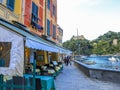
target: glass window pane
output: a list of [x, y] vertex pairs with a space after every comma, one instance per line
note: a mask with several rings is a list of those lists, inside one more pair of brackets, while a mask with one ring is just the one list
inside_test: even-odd
[[10, 61], [10, 54], [11, 46], [11, 42], [0, 42], [0, 67], [9, 67]]
[[7, 7], [11, 10], [13, 11], [14, 9], [14, 4], [15, 0], [7, 0]]
[[0, 4], [1, 2], [3, 5], [3, 0], [0, 0]]

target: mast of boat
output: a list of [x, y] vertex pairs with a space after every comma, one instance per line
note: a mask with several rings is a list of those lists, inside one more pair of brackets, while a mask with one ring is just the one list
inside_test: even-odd
[[77, 29], [77, 38], [78, 50], [78, 55], [80, 55], [80, 45], [78, 35], [78, 27]]

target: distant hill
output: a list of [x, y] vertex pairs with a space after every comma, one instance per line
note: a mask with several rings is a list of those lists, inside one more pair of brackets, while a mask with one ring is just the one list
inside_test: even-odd
[[120, 32], [118, 32], [108, 31], [108, 32], [98, 37], [97, 39], [93, 40], [94, 41], [104, 40], [111, 41], [115, 39], [116, 39], [120, 40]]
[[92, 53], [97, 54], [103, 55], [108, 54], [115, 54], [120, 53], [120, 32], [118, 32], [108, 31], [108, 32], [100, 36], [96, 39], [92, 41], [91, 42], [93, 48]]
[[63, 47], [64, 47], [74, 52], [74, 54], [78, 54], [76, 55], [80, 54], [85, 55], [93, 54], [102, 55], [115, 54], [120, 53], [120, 32], [118, 32], [108, 31], [108, 32], [100, 36], [94, 40], [90, 41], [86, 39], [85, 38], [83, 35], [78, 37], [74, 36], [69, 40], [63, 43]]

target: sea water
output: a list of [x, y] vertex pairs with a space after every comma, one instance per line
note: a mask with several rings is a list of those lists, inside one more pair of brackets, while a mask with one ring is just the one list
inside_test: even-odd
[[79, 61], [86, 64], [86, 62], [90, 62], [90, 64], [87, 63], [88, 66], [93, 68], [100, 69], [105, 69], [116, 70], [120, 70], [120, 57], [116, 57], [119, 58], [119, 61], [114, 62], [109, 60], [109, 58], [112, 56], [92, 56], [88, 57], [86, 59], [82, 60]]

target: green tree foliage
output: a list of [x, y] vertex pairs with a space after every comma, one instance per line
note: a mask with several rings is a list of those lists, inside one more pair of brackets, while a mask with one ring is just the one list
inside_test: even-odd
[[[91, 41], [93, 48], [92, 53], [95, 54], [101, 55], [112, 54], [120, 53], [120, 32], [114, 32], [110, 31], [104, 34], [105, 35], [100, 36], [96, 39], [92, 41]], [[113, 42], [114, 39], [117, 39], [117, 45], [114, 45]]]
[[[63, 43], [63, 47], [64, 47], [72, 51], [76, 54], [79, 55], [77, 54], [86, 55], [95, 54], [100, 55], [115, 54], [120, 53], [120, 32], [117, 32], [109, 31], [103, 35], [99, 36], [97, 39], [90, 41], [86, 39], [80, 39], [76, 40], [72, 38], [69, 40]], [[114, 39], [117, 39], [117, 45], [114, 45], [113, 42]]]
[[63, 47], [64, 47], [70, 50], [76, 54], [77, 55], [81, 54], [82, 55], [87, 55], [91, 54], [92, 49], [92, 45], [91, 47], [89, 40], [84, 39], [80, 39], [76, 40], [72, 38], [71, 39], [63, 43]]

